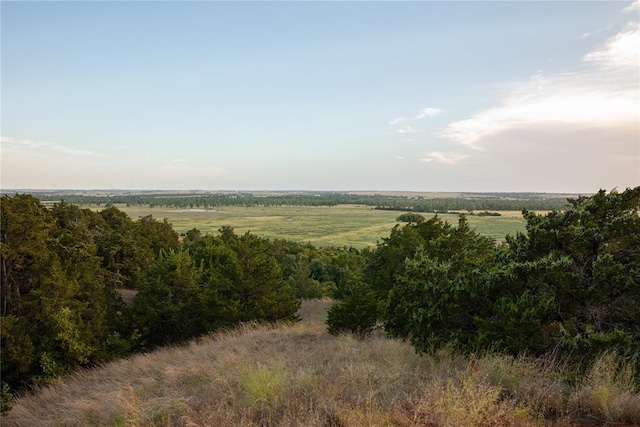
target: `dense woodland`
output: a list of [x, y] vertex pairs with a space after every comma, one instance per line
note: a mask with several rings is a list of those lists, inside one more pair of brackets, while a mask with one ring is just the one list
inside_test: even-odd
[[[351, 332], [364, 336], [375, 328], [383, 328], [389, 335], [409, 339], [418, 352], [430, 352], [446, 345], [464, 353], [486, 349], [512, 353], [542, 354], [554, 351], [570, 359], [585, 360], [607, 350], [638, 358], [640, 334], [640, 186], [623, 192], [599, 192], [593, 196], [564, 201], [566, 208], [541, 215], [524, 210], [528, 233], [509, 236], [500, 245], [470, 229], [463, 215], [456, 225], [414, 214], [373, 249], [321, 248], [283, 240], [270, 240], [247, 233], [239, 236], [229, 227], [222, 227], [216, 235], [204, 235], [194, 228], [180, 242], [170, 223], [147, 216], [134, 221], [113, 205], [96, 212], [63, 202], [47, 206], [31, 195], [2, 196], [0, 229], [2, 275], [1, 316], [3, 401], [13, 391], [48, 382], [79, 367], [90, 366], [158, 346], [178, 343], [241, 322], [295, 320], [301, 298], [330, 297], [338, 301], [329, 312], [328, 327], [331, 333]], [[124, 290], [137, 290], [133, 301], [123, 301]]]

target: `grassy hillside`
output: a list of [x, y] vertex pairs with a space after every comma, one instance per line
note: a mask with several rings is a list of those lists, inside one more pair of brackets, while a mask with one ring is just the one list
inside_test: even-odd
[[568, 382], [561, 366], [550, 360], [535, 360], [494, 355], [471, 357], [456, 356], [444, 351], [434, 356], [418, 356], [408, 344], [376, 334], [361, 341], [349, 336], [334, 337], [326, 333], [324, 322], [331, 301], [305, 301], [300, 312], [302, 321], [296, 324], [246, 325], [235, 330], [216, 334], [180, 347], [163, 349], [76, 373], [34, 393], [17, 399], [11, 412], [1, 422], [1, 426], [241, 426], [260, 425], [283, 426], [487, 426], [502, 425], [535, 426], [553, 423], [563, 426], [578, 422], [640, 423], [640, 394], [631, 381], [631, 371], [615, 357], [607, 356], [600, 359], [584, 379]]

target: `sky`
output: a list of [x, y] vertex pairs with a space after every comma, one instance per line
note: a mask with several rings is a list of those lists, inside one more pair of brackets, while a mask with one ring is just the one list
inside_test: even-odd
[[640, 186], [640, 1], [491, 1], [321, 1], [261, 2], [177, 1], [1, 1], [0, 186], [4, 189], [85, 189], [407, 191], [530, 192], [584, 193]]

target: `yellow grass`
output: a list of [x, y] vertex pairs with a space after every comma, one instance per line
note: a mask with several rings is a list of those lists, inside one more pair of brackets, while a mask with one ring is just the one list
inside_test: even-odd
[[[130, 206], [116, 206], [134, 219], [149, 215], [160, 220], [166, 218], [177, 232], [184, 233], [194, 228], [198, 229], [202, 232], [216, 234], [222, 226], [232, 226], [238, 235], [249, 231], [254, 234], [272, 239], [279, 238], [322, 246], [351, 246], [359, 248], [375, 246], [383, 237], [388, 237], [392, 229], [397, 223], [396, 218], [403, 212], [393, 211], [377, 210], [369, 206], [352, 205], [324, 206], [278, 206], [266, 207], [262, 206], [250, 207], [228, 206], [208, 210], [202, 209], [179, 209], [159, 207]], [[481, 234], [501, 241], [508, 234], [525, 231], [525, 222], [520, 211], [503, 211], [500, 217], [492, 217], [468, 216], [469, 225]], [[457, 226], [459, 216], [454, 214], [439, 214], [440, 218]], [[424, 213], [425, 218], [432, 218], [434, 214]], [[102, 209], [94, 206], [95, 211]]]
[[348, 335], [334, 337], [327, 334], [324, 322], [331, 301], [317, 300], [303, 302], [300, 313], [303, 320], [295, 324], [262, 325], [252, 324], [209, 336], [180, 347], [166, 348], [77, 373], [18, 399], [10, 413], [1, 422], [2, 426], [379, 426], [546, 426], [550, 419], [566, 423], [568, 419], [588, 418], [613, 422], [640, 422], [640, 402], [638, 392], [629, 381], [629, 372], [618, 369], [615, 358], [603, 359], [588, 378], [574, 389], [566, 387], [553, 360], [539, 361], [495, 355], [463, 357], [444, 351], [432, 356], [420, 356], [405, 342], [376, 335], [360, 340]]

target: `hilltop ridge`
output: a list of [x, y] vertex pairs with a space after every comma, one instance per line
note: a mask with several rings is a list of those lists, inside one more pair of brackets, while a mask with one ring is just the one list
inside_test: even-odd
[[[350, 335], [330, 336], [323, 321], [332, 302], [328, 300], [306, 300], [300, 310], [301, 322], [271, 325], [247, 324], [228, 332], [219, 332], [178, 347], [168, 347], [78, 372], [17, 399], [13, 409], [2, 421], [2, 426], [121, 426], [190, 425], [369, 426], [461, 426], [500, 425], [539, 426], [542, 418], [546, 424], [567, 426], [578, 420], [618, 421], [623, 417], [640, 422], [640, 395], [623, 373], [606, 377], [619, 361], [610, 355], [598, 361], [593, 370], [600, 373], [568, 389], [560, 368], [552, 359], [540, 360], [493, 355], [461, 357], [444, 350], [433, 356], [419, 356], [408, 343], [376, 334], [360, 341]], [[591, 400], [594, 390], [607, 388], [611, 392], [605, 400]]]

